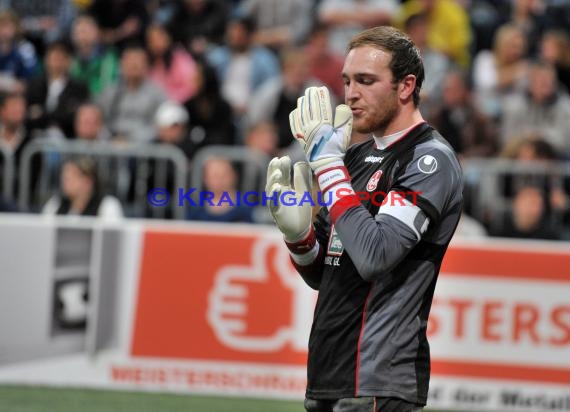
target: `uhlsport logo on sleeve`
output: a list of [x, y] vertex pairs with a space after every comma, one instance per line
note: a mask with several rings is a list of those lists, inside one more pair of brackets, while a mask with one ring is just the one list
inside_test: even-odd
[[430, 155], [423, 155], [418, 161], [418, 167], [421, 172], [426, 174], [430, 174], [435, 172], [438, 166], [438, 164], [436, 158]]

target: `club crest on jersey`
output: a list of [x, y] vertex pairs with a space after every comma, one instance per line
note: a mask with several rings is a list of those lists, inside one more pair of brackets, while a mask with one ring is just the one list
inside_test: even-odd
[[366, 186], [366, 190], [370, 192], [374, 191], [377, 187], [380, 179], [383, 173], [383, 171], [381, 170], [377, 170], [371, 177], [368, 182]]
[[435, 172], [438, 166], [438, 164], [436, 158], [430, 155], [423, 155], [418, 161], [418, 168], [421, 172], [426, 174], [430, 174]]

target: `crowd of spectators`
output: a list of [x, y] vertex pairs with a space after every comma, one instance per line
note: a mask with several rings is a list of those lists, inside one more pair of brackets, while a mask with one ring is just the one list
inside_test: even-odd
[[[564, 162], [570, 160], [570, 0], [105, 0], [0, 0], [0, 145], [13, 159], [17, 171], [23, 149], [34, 141], [79, 141], [123, 145], [172, 145], [182, 150], [190, 165], [197, 151], [209, 145], [244, 146], [268, 158], [286, 153], [298, 159], [301, 155], [290, 134], [288, 116], [305, 88], [311, 85], [327, 85], [336, 103], [344, 100], [341, 76], [344, 50], [350, 37], [362, 29], [378, 25], [394, 25], [407, 32], [421, 51], [427, 73], [420, 102], [423, 115], [445, 136], [466, 164], [473, 158], [506, 159], [516, 162]], [[547, 176], [539, 179], [510, 174], [501, 176], [501, 194], [509, 207], [493, 212], [493, 199], [467, 199], [465, 223], [466, 233], [557, 239], [567, 237], [563, 229], [568, 222], [568, 178]], [[209, 161], [204, 171], [205, 185], [232, 192], [239, 186], [239, 167], [219, 158]], [[191, 219], [252, 221], [251, 214], [219, 209], [189, 210], [186, 216]], [[64, 164], [62, 182], [83, 177], [85, 188], [93, 186], [93, 177], [78, 168], [84, 162]], [[68, 200], [56, 207], [55, 199], [70, 199], [69, 184], [63, 183], [59, 198], [51, 198], [51, 210], [61, 214], [80, 208]], [[3, 211], [17, 209], [6, 199], [0, 199]], [[104, 198], [104, 187], [94, 197], [98, 203]], [[354, 135], [354, 142], [367, 137]], [[467, 186], [480, 183], [467, 179]]]

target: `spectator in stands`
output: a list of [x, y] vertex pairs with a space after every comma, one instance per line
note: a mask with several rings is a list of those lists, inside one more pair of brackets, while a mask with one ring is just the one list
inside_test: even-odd
[[240, 15], [246, 16], [253, 19], [256, 29], [254, 36], [254, 43], [271, 48], [277, 52], [284, 47], [295, 45], [300, 45], [306, 38], [310, 30], [313, 18], [312, 13], [312, 9], [313, 5], [311, 0], [243, 0], [240, 5], [237, 12]]
[[0, 90], [7, 91], [18, 91], [23, 92], [25, 87], [25, 82], [35, 74], [38, 67], [38, 63], [35, 49], [33, 45], [22, 37], [20, 21], [17, 15], [10, 11], [0, 11]]
[[[26, 115], [26, 100], [23, 94], [16, 92], [9, 92], [11, 93], [0, 94], [0, 144], [7, 153], [12, 157], [15, 172], [12, 196], [14, 198], [19, 194], [20, 190], [19, 172], [20, 168], [23, 150], [34, 140], [34, 136], [27, 126], [25, 121]], [[41, 160], [39, 156], [33, 156], [30, 162], [28, 171], [30, 174], [30, 188], [34, 188], [37, 182], [41, 168]], [[1, 158], [2, 162], [5, 159]], [[1, 168], [2, 172], [5, 169]]]
[[15, 170], [18, 171], [22, 152], [25, 147], [32, 141], [32, 136], [25, 123], [26, 109], [26, 99], [22, 94], [15, 92], [0, 95], [0, 144], [5, 151], [11, 155], [14, 162]]
[[469, 68], [470, 60], [469, 48], [471, 41], [471, 33], [469, 16], [464, 8], [457, 1], [451, 0], [410, 0], [403, 3], [400, 18], [400, 23], [406, 21], [409, 16], [420, 13], [424, 13], [427, 15], [428, 25], [427, 41], [430, 48], [446, 55], [456, 64], [465, 69]]
[[504, 114], [501, 124], [502, 144], [507, 143], [513, 136], [526, 135], [532, 133], [539, 133], [552, 145], [566, 156], [570, 155], [570, 98], [566, 92], [558, 87], [555, 69], [548, 63], [537, 61], [531, 65], [529, 75], [529, 84], [527, 90], [511, 97], [505, 102]]
[[225, 0], [177, 0], [175, 9], [173, 13], [173, 17], [168, 26], [173, 38], [174, 42], [184, 45], [187, 48], [195, 55], [203, 55], [209, 46], [220, 45], [224, 42], [224, 36], [230, 13]]
[[442, 93], [442, 85], [447, 72], [451, 69], [452, 63], [446, 55], [429, 47], [428, 42], [428, 16], [425, 12], [409, 16], [404, 23], [405, 31], [410, 37], [421, 52], [425, 73], [425, 78], [420, 93], [422, 114], [428, 117], [432, 112], [432, 107], [441, 103]]
[[252, 20], [247, 18], [235, 18], [229, 24], [227, 30], [227, 45], [214, 48], [207, 55], [208, 63], [215, 69], [221, 85], [222, 94], [232, 107], [235, 118], [239, 120], [245, 113], [251, 101], [253, 94], [266, 82], [279, 75], [279, 64], [277, 59], [269, 49], [253, 45], [253, 37], [255, 30]]
[[[529, 173], [520, 173], [505, 175], [505, 180], [502, 186], [507, 196], [512, 196], [516, 189], [521, 187], [528, 186], [541, 187], [544, 194], [547, 213], [552, 213], [554, 217], [557, 217], [567, 222], [570, 219], [569, 200], [567, 193], [570, 193], [570, 182], [558, 174], [550, 174], [547, 169], [544, 173], [534, 173], [530, 170]], [[525, 137], [514, 139], [505, 149], [502, 154], [502, 157], [515, 160], [519, 163], [528, 163], [537, 166], [543, 165], [548, 166], [548, 162], [558, 161], [562, 158], [561, 154], [541, 136], [532, 134]]]
[[89, 91], [85, 83], [70, 77], [70, 70], [72, 55], [70, 46], [64, 42], [54, 42], [48, 46], [45, 58], [45, 73], [31, 79], [27, 88], [28, 113], [29, 125], [31, 129], [38, 129], [42, 130], [53, 129], [56, 134], [62, 134], [69, 138], [73, 137], [73, 127], [75, 111], [79, 105], [89, 99]]
[[431, 110], [431, 114], [428, 118], [430, 123], [434, 125], [448, 140], [457, 153], [464, 157], [489, 157], [494, 155], [498, 148], [498, 139], [497, 132], [494, 122], [479, 110], [473, 101], [469, 83], [468, 74], [458, 69], [455, 69], [447, 73], [441, 86], [443, 90], [442, 102]]
[[510, 19], [510, 23], [515, 25], [523, 31], [528, 45], [529, 55], [534, 55], [539, 44], [542, 33], [547, 23], [547, 19], [545, 15], [546, 5], [546, 0], [512, 0], [509, 2], [511, 8]]
[[566, 31], [560, 30], [550, 30], [545, 32], [541, 40], [539, 48], [541, 59], [548, 62], [553, 65], [556, 69], [559, 87], [564, 87], [566, 92], [570, 93], [570, 36]]
[[75, 132], [74, 136], [81, 141], [90, 142], [101, 142], [110, 141], [111, 135], [103, 120], [103, 114], [99, 106], [93, 103], [85, 103], [78, 107], [75, 117], [74, 128]]
[[267, 121], [261, 121], [261, 122], [250, 125], [245, 134], [245, 144], [248, 148], [267, 156], [268, 158], [272, 158], [278, 155], [278, 133], [273, 122]]
[[189, 139], [187, 126], [189, 118], [188, 114], [184, 107], [173, 101], [165, 101], [159, 106], [154, 119], [157, 132], [157, 137], [154, 142], [171, 145], [175, 146], [182, 150], [189, 160], [195, 153], [195, 147], [192, 141]]
[[400, 3], [396, 0], [321, 0], [317, 9], [317, 21], [330, 27], [329, 47], [332, 52], [344, 56], [346, 52], [346, 47], [353, 36], [364, 29], [375, 26], [391, 24], [398, 13]]
[[138, 143], [149, 142], [154, 136], [153, 120], [155, 112], [162, 102], [166, 100], [166, 96], [148, 77], [148, 59], [145, 49], [137, 44], [127, 46], [123, 51], [120, 63], [121, 77], [119, 83], [108, 87], [99, 98], [98, 102], [104, 113], [106, 123], [110, 129], [114, 139]]
[[307, 60], [309, 68], [309, 76], [318, 80], [328, 87], [337, 101], [344, 101], [344, 85], [342, 79], [339, 75], [342, 71], [344, 60], [342, 56], [331, 51], [329, 47], [329, 28], [323, 24], [317, 24], [312, 30], [304, 47], [304, 54]]
[[97, 216], [106, 219], [118, 219], [123, 217], [123, 212], [122, 207], [118, 199], [112, 196], [105, 195], [100, 184], [96, 164], [93, 159], [83, 157], [66, 161], [62, 167], [61, 180], [61, 194], [52, 196], [42, 209], [42, 213], [48, 215], [66, 215], [89, 216]]
[[234, 168], [228, 159], [218, 158], [210, 158], [205, 162], [203, 180], [205, 190], [211, 192], [213, 196], [211, 203], [206, 201], [203, 206], [189, 206], [187, 210], [187, 219], [192, 220], [227, 222], [253, 222], [252, 212], [253, 208], [243, 205], [237, 206], [237, 193], [236, 195], [238, 177]]
[[91, 16], [83, 15], [76, 18], [73, 23], [72, 30], [72, 39], [75, 50], [75, 54], [71, 68], [71, 76], [86, 83], [92, 96], [98, 96], [107, 87], [117, 82], [119, 74], [119, 60], [115, 51], [111, 48], [104, 45], [100, 40], [100, 30], [95, 20]]
[[484, 113], [497, 119], [501, 116], [505, 96], [524, 89], [528, 72], [528, 61], [525, 56], [527, 51], [527, 42], [524, 31], [512, 24], [507, 24], [500, 27], [494, 38], [493, 51], [483, 50], [475, 57], [473, 64], [473, 72], [474, 86], [478, 105]]
[[157, 24], [149, 26], [147, 33], [147, 48], [150, 58], [150, 78], [160, 87], [170, 100], [181, 103], [192, 97], [196, 91], [194, 82], [195, 78], [196, 65], [194, 60], [186, 50], [173, 44], [171, 37], [164, 27]]
[[555, 240], [560, 238], [560, 234], [550, 225], [545, 209], [544, 194], [540, 188], [533, 186], [525, 186], [520, 189], [513, 200], [511, 209], [506, 215], [504, 225], [501, 229], [491, 232], [495, 236], [517, 238], [540, 239], [550, 239]]
[[291, 135], [290, 128], [289, 114], [297, 107], [297, 99], [302, 95], [307, 87], [322, 85], [316, 80], [311, 78], [307, 59], [303, 48], [287, 48], [281, 52], [281, 71], [282, 75], [267, 82], [256, 91], [250, 100], [246, 124], [251, 125], [264, 121], [275, 122], [279, 135], [278, 148], [282, 149], [296, 143]]
[[102, 37], [104, 44], [116, 46], [120, 51], [127, 45], [133, 42], [140, 42], [144, 41], [144, 35], [149, 19], [145, 4], [145, 0], [93, 0], [87, 12], [94, 17], [102, 31]]
[[56, 39], [59, 32], [58, 27], [61, 7], [65, 0], [6, 0], [5, 2], [9, 3], [9, 8], [15, 12], [21, 19], [22, 35], [33, 43], [38, 51], [38, 55], [42, 56], [44, 51], [43, 47], [47, 43], [52, 42]]
[[229, 103], [223, 98], [221, 94], [218, 80], [214, 70], [203, 61], [198, 61], [195, 76], [196, 93], [191, 99], [187, 100], [184, 104], [190, 118], [188, 126], [190, 138], [197, 150], [202, 147], [208, 145], [232, 145], [237, 143], [237, 133], [235, 125], [233, 121], [232, 109]]

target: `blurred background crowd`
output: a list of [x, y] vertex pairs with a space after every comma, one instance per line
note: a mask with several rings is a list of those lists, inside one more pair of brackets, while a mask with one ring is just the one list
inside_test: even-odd
[[[290, 133], [288, 115], [307, 86], [328, 85], [337, 103], [344, 100], [341, 73], [345, 48], [352, 35], [375, 25], [393, 25], [407, 32], [422, 52], [426, 73], [421, 105], [422, 115], [444, 135], [460, 156], [465, 170], [465, 212], [458, 231], [463, 235], [553, 239], [570, 239], [570, 0], [98, 0], [0, 0], [0, 113], [1, 211], [15, 212], [256, 222], [267, 223], [267, 215], [256, 209], [222, 202], [221, 206], [154, 208], [147, 199], [153, 188], [160, 187], [176, 198], [178, 187], [213, 191], [214, 202], [239, 190], [263, 190], [265, 166], [271, 157], [286, 154], [301, 160], [302, 154]], [[367, 137], [354, 135], [355, 143]]]

